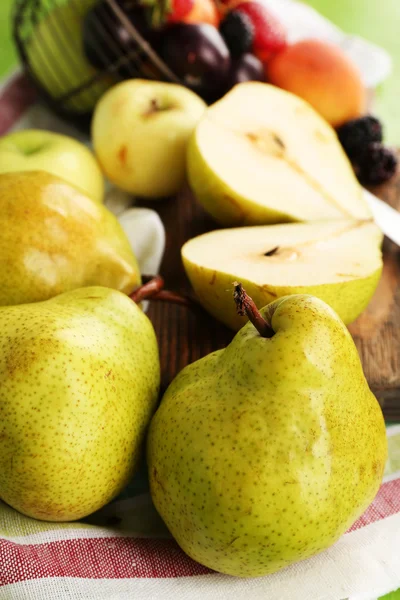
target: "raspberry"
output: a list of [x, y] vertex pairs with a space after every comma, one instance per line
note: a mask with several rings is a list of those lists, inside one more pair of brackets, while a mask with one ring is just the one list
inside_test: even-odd
[[396, 172], [398, 161], [396, 154], [390, 149], [385, 147], [380, 142], [375, 142], [368, 145], [359, 159], [355, 164], [355, 170], [361, 183], [365, 185], [379, 185], [389, 180]]
[[349, 121], [340, 127], [337, 131], [339, 139], [346, 153], [351, 160], [357, 160], [365, 151], [368, 145], [372, 143], [380, 143], [383, 139], [382, 125], [378, 119], [372, 116], [365, 116], [365, 117]]
[[232, 56], [236, 58], [247, 52], [252, 47], [254, 36], [254, 28], [250, 18], [246, 14], [236, 11], [231, 11], [222, 22], [220, 26], [220, 32], [228, 47]]

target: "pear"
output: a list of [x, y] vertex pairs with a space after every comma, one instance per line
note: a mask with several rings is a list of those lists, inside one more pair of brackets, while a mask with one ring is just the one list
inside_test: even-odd
[[157, 341], [150, 321], [132, 300], [120, 292], [100, 287], [89, 287], [71, 291], [44, 302], [0, 308], [0, 499], [27, 516], [49, 521], [70, 521], [85, 517], [111, 500], [128, 482], [136, 468], [144, 435], [157, 401], [160, 375]]
[[40, 171], [0, 174], [0, 229], [2, 233], [0, 243], [0, 305], [10, 305], [41, 301], [70, 290], [86, 286], [97, 285], [114, 288], [128, 294], [140, 283], [140, 274], [137, 262], [124, 231], [115, 217], [107, 208], [86, 196], [73, 186], [51, 174]]
[[321, 300], [308, 295], [292, 295], [277, 300], [257, 313], [253, 306], [253, 319], [260, 331], [250, 322], [241, 329], [227, 348], [213, 353], [186, 367], [175, 379], [167, 390], [151, 423], [148, 438], [148, 465], [152, 498], [157, 510], [181, 548], [193, 559], [216, 571], [241, 577], [252, 577], [266, 575], [317, 553], [333, 544], [365, 510], [374, 498], [380, 485], [387, 455], [387, 445], [384, 420], [378, 403], [367, 385], [356, 348], [346, 327], [332, 309]]
[[306, 102], [292, 94], [265, 83], [247, 82], [235, 86], [224, 98], [208, 108], [197, 126], [189, 144], [187, 161], [189, 182], [199, 201], [215, 220], [226, 226], [245, 225], [347, 218], [368, 219], [371, 213], [363, 197], [362, 189], [332, 127]]
[[235, 330], [243, 326], [247, 319], [238, 315], [231, 300], [230, 286], [236, 280], [240, 280], [259, 308], [278, 298], [289, 294], [306, 293], [314, 295], [328, 303], [339, 315], [346, 324], [353, 322], [365, 309], [377, 286], [382, 272], [382, 233], [372, 221], [341, 220], [331, 221], [248, 227], [215, 231], [196, 237], [185, 244], [182, 249], [182, 257], [186, 272], [197, 295], [204, 308], [223, 323]]

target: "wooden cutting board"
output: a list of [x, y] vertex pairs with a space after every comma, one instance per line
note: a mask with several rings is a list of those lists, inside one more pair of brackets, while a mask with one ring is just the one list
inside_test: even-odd
[[[375, 295], [368, 308], [350, 328], [361, 357], [368, 382], [382, 405], [385, 416], [388, 421], [400, 420], [400, 249], [386, 239], [384, 245], [384, 268], [383, 275]], [[162, 371], [162, 385], [163, 391], [183, 367], [214, 350], [225, 347], [231, 340], [234, 333], [203, 312], [195, 312], [185, 307], [159, 302], [152, 302], [149, 311], [149, 315], [154, 325], [159, 340]], [[147, 206], [157, 210], [165, 225], [167, 238], [165, 254], [161, 269], [168, 289], [190, 294], [190, 285], [185, 275], [180, 256], [180, 249], [184, 242], [197, 235], [215, 229], [216, 225], [195, 200], [188, 189], [180, 195], [158, 204], [151, 203]], [[400, 210], [400, 174], [395, 181], [372, 191]]]

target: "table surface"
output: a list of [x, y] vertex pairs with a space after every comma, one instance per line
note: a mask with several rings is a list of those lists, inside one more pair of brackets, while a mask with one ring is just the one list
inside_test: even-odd
[[[307, 2], [340, 26], [346, 31], [362, 35], [374, 42], [383, 45], [391, 54], [396, 62], [394, 74], [382, 87], [378, 94], [377, 105], [377, 111], [384, 119], [388, 132], [387, 138], [393, 143], [400, 144], [400, 120], [396, 119], [397, 104], [400, 91], [400, 39], [398, 35], [398, 23], [400, 23], [400, 0], [384, 0], [384, 8], [382, 8], [383, 3], [376, 0], [334, 0], [307, 0]], [[15, 66], [17, 61], [11, 39], [10, 16], [13, 0], [0, 0], [0, 78], [5, 76]], [[385, 600], [400, 600], [400, 591], [385, 596]]]

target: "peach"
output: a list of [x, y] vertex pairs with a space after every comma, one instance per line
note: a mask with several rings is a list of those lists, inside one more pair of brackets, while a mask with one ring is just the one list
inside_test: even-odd
[[333, 127], [337, 127], [349, 120], [365, 114], [367, 106], [367, 92], [364, 86], [358, 69], [340, 48], [332, 44], [316, 39], [309, 39], [301, 41], [290, 46], [273, 58], [266, 67], [268, 80], [275, 85], [299, 96], [311, 104]]

